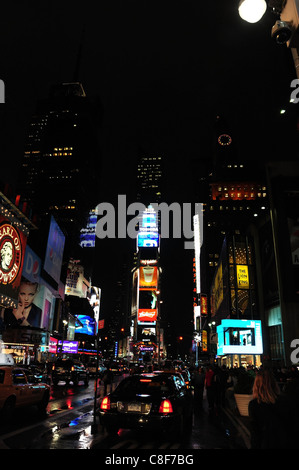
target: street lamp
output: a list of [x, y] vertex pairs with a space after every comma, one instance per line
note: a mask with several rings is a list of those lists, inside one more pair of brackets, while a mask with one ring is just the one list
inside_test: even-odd
[[[297, 78], [299, 79], [299, 4], [298, 0], [268, 0], [268, 5], [271, 9], [273, 13], [279, 16], [279, 20], [277, 20], [272, 28], [271, 35], [278, 44], [286, 44], [291, 50], [296, 71]], [[238, 7], [240, 17], [246, 21], [252, 23], [258, 22], [264, 14], [267, 8], [267, 4], [265, 0], [241, 0]]]
[[265, 0], [241, 0], [238, 8], [240, 17], [244, 20], [250, 23], [255, 23], [259, 21], [262, 17], [267, 9], [267, 5]]

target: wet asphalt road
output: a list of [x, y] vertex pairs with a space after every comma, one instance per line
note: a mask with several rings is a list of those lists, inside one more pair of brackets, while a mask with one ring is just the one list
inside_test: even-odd
[[[172, 441], [166, 439], [162, 442], [157, 440], [153, 435], [123, 429], [115, 436], [109, 436], [99, 423], [98, 417], [94, 418], [94, 381], [92, 380], [87, 388], [82, 384], [77, 387], [67, 386], [63, 383], [51, 389], [51, 397], [46, 414], [40, 415], [34, 407], [17, 411], [9, 423], [0, 423], [0, 449], [82, 449], [127, 451], [140, 449], [165, 450], [177, 451], [181, 449], [188, 449], [195, 451], [206, 449], [244, 449], [245, 445], [237, 429], [232, 424], [224, 412], [219, 415], [209, 414], [206, 401], [204, 399], [203, 410], [194, 409], [192, 432], [184, 437], [180, 442]], [[99, 397], [103, 396], [103, 386], [98, 387]]]

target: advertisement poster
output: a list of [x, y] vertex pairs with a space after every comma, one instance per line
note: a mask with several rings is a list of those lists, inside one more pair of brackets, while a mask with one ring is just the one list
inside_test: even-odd
[[23, 267], [25, 250], [27, 241], [27, 237], [23, 233], [23, 232], [16, 228], [4, 217], [0, 213], [0, 294], [13, 300], [15, 307], [18, 300], [18, 288], [20, 284], [22, 271]]
[[158, 277], [158, 270], [157, 266], [146, 266], [138, 268], [140, 272], [139, 281], [139, 288], [142, 289], [151, 289], [157, 287]]
[[38, 300], [42, 305], [43, 314], [42, 317], [41, 328], [43, 328], [47, 330], [50, 330], [52, 326], [52, 322], [54, 313], [54, 308], [56, 299], [48, 288], [44, 286], [40, 286], [40, 296]]
[[85, 279], [84, 274], [84, 269], [81, 265], [71, 262], [70, 262], [68, 266], [66, 282], [65, 287], [65, 294], [68, 295], [79, 296], [77, 297], [86, 298], [87, 296], [87, 292], [89, 287], [89, 282]]
[[60, 280], [61, 268], [62, 264], [64, 247], [65, 243], [65, 237], [60, 228], [53, 217], [52, 215], [51, 218], [49, 233], [46, 252], [44, 264], [44, 270], [48, 273], [58, 284]]
[[51, 327], [51, 323], [53, 315], [55, 298], [49, 290], [44, 286], [36, 282], [32, 282], [22, 276], [18, 292], [18, 303], [16, 308], [5, 310], [3, 319], [6, 326], [14, 328], [19, 326], [26, 327], [42, 328], [47, 330]]
[[19, 288], [18, 297], [18, 302], [16, 308], [12, 309], [6, 309], [4, 315], [4, 322], [6, 326], [11, 327], [19, 326], [40, 328], [42, 317], [42, 296], [40, 293], [40, 287], [38, 283], [29, 281], [26, 278], [22, 277]]
[[157, 320], [157, 309], [139, 309], [138, 312], [138, 322], [153, 322]]
[[41, 264], [41, 260], [30, 247], [31, 246], [27, 245], [26, 248], [23, 267], [22, 274], [26, 279], [32, 282], [40, 282]]
[[246, 265], [236, 265], [237, 279], [237, 285], [239, 289], [249, 289], [249, 281], [248, 266]]

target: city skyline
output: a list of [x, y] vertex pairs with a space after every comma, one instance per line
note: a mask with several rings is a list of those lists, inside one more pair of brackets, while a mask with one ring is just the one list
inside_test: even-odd
[[[0, 108], [2, 133], [1, 153], [5, 160], [5, 176], [13, 185], [19, 171], [18, 165], [24, 150], [24, 136], [38, 101], [47, 98], [51, 85], [77, 80], [81, 82], [88, 96], [100, 98], [103, 108], [103, 124], [99, 131], [103, 162], [98, 202], [114, 202], [120, 194], [126, 194], [132, 202], [135, 197], [136, 165], [141, 152], [148, 156], [162, 156], [165, 163], [167, 178], [164, 194], [166, 202], [192, 202], [196, 196], [196, 180], [193, 173], [193, 162], [211, 159], [213, 154], [215, 121], [216, 115], [224, 115], [231, 130], [238, 160], [278, 160], [286, 154], [296, 158], [295, 149], [297, 126], [297, 107], [290, 103], [291, 82], [296, 76], [291, 53], [286, 46], [277, 46], [271, 37], [271, 28], [276, 18], [269, 11], [259, 24], [249, 25], [238, 16], [237, 2], [226, 3], [218, 1], [203, 6], [193, 1], [181, 8], [179, 3], [163, 2], [163, 6], [145, 2], [117, 3], [117, 8], [103, 4], [96, 10], [87, 2], [83, 15], [79, 5], [55, 2], [47, 3], [46, 11], [42, 5], [20, 6], [13, 31], [9, 20], [2, 27], [4, 55], [0, 69], [0, 78], [5, 82], [5, 104]], [[125, 240], [111, 240], [102, 244], [99, 256], [98, 275], [105, 284], [111, 258], [101, 263], [106, 250], [113, 256], [114, 268], [128, 261], [124, 254], [128, 246]], [[183, 250], [183, 240], [178, 240], [165, 246], [164, 256], [175, 260], [176, 266], [190, 267], [190, 254]], [[169, 302], [181, 312], [187, 300], [189, 286], [185, 286], [183, 300]], [[3, 18], [13, 18], [12, 6], [5, 4]], [[175, 283], [174, 274], [169, 272], [170, 285]]]

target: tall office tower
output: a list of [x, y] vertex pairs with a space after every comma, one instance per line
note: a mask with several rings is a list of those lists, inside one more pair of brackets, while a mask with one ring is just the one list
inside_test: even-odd
[[205, 290], [207, 290], [211, 282], [218, 264], [224, 238], [230, 234], [245, 234], [251, 224], [256, 224], [269, 208], [266, 185], [266, 178], [262, 162], [250, 161], [242, 161], [237, 153], [231, 131], [225, 122], [219, 116], [216, 121], [215, 130], [212, 165], [207, 167], [207, 172], [198, 184], [206, 190], [206, 197], [200, 201], [204, 203], [204, 230], [205, 262], [208, 271], [202, 279], [206, 283]]
[[99, 102], [87, 97], [81, 83], [75, 83], [65, 83], [53, 86], [47, 99], [38, 102], [37, 109], [30, 123], [24, 155], [18, 181], [18, 191], [24, 201], [27, 201], [38, 218], [37, 225], [42, 226], [44, 221], [52, 214], [60, 227], [66, 235], [69, 245], [75, 248], [79, 242], [80, 230], [86, 225], [89, 212], [95, 207], [98, 202], [97, 193], [99, 185], [100, 165], [100, 154], [98, 136], [101, 116]]
[[143, 204], [148, 205], [154, 202], [159, 203], [161, 200], [161, 193], [162, 171], [162, 156], [140, 156], [137, 166], [137, 200], [141, 201]]
[[[203, 244], [201, 252], [201, 293], [207, 295], [210, 301], [209, 310], [210, 316], [217, 325], [224, 319], [257, 319], [260, 314], [259, 304], [260, 296], [259, 286], [257, 281], [260, 268], [259, 264], [260, 230], [269, 216], [269, 206], [265, 170], [262, 162], [250, 161], [243, 161], [233, 147], [234, 140], [230, 131], [217, 120], [214, 139], [215, 144], [212, 163], [202, 182], [208, 190], [204, 201], [203, 234]], [[203, 325], [204, 331], [208, 325]]]

